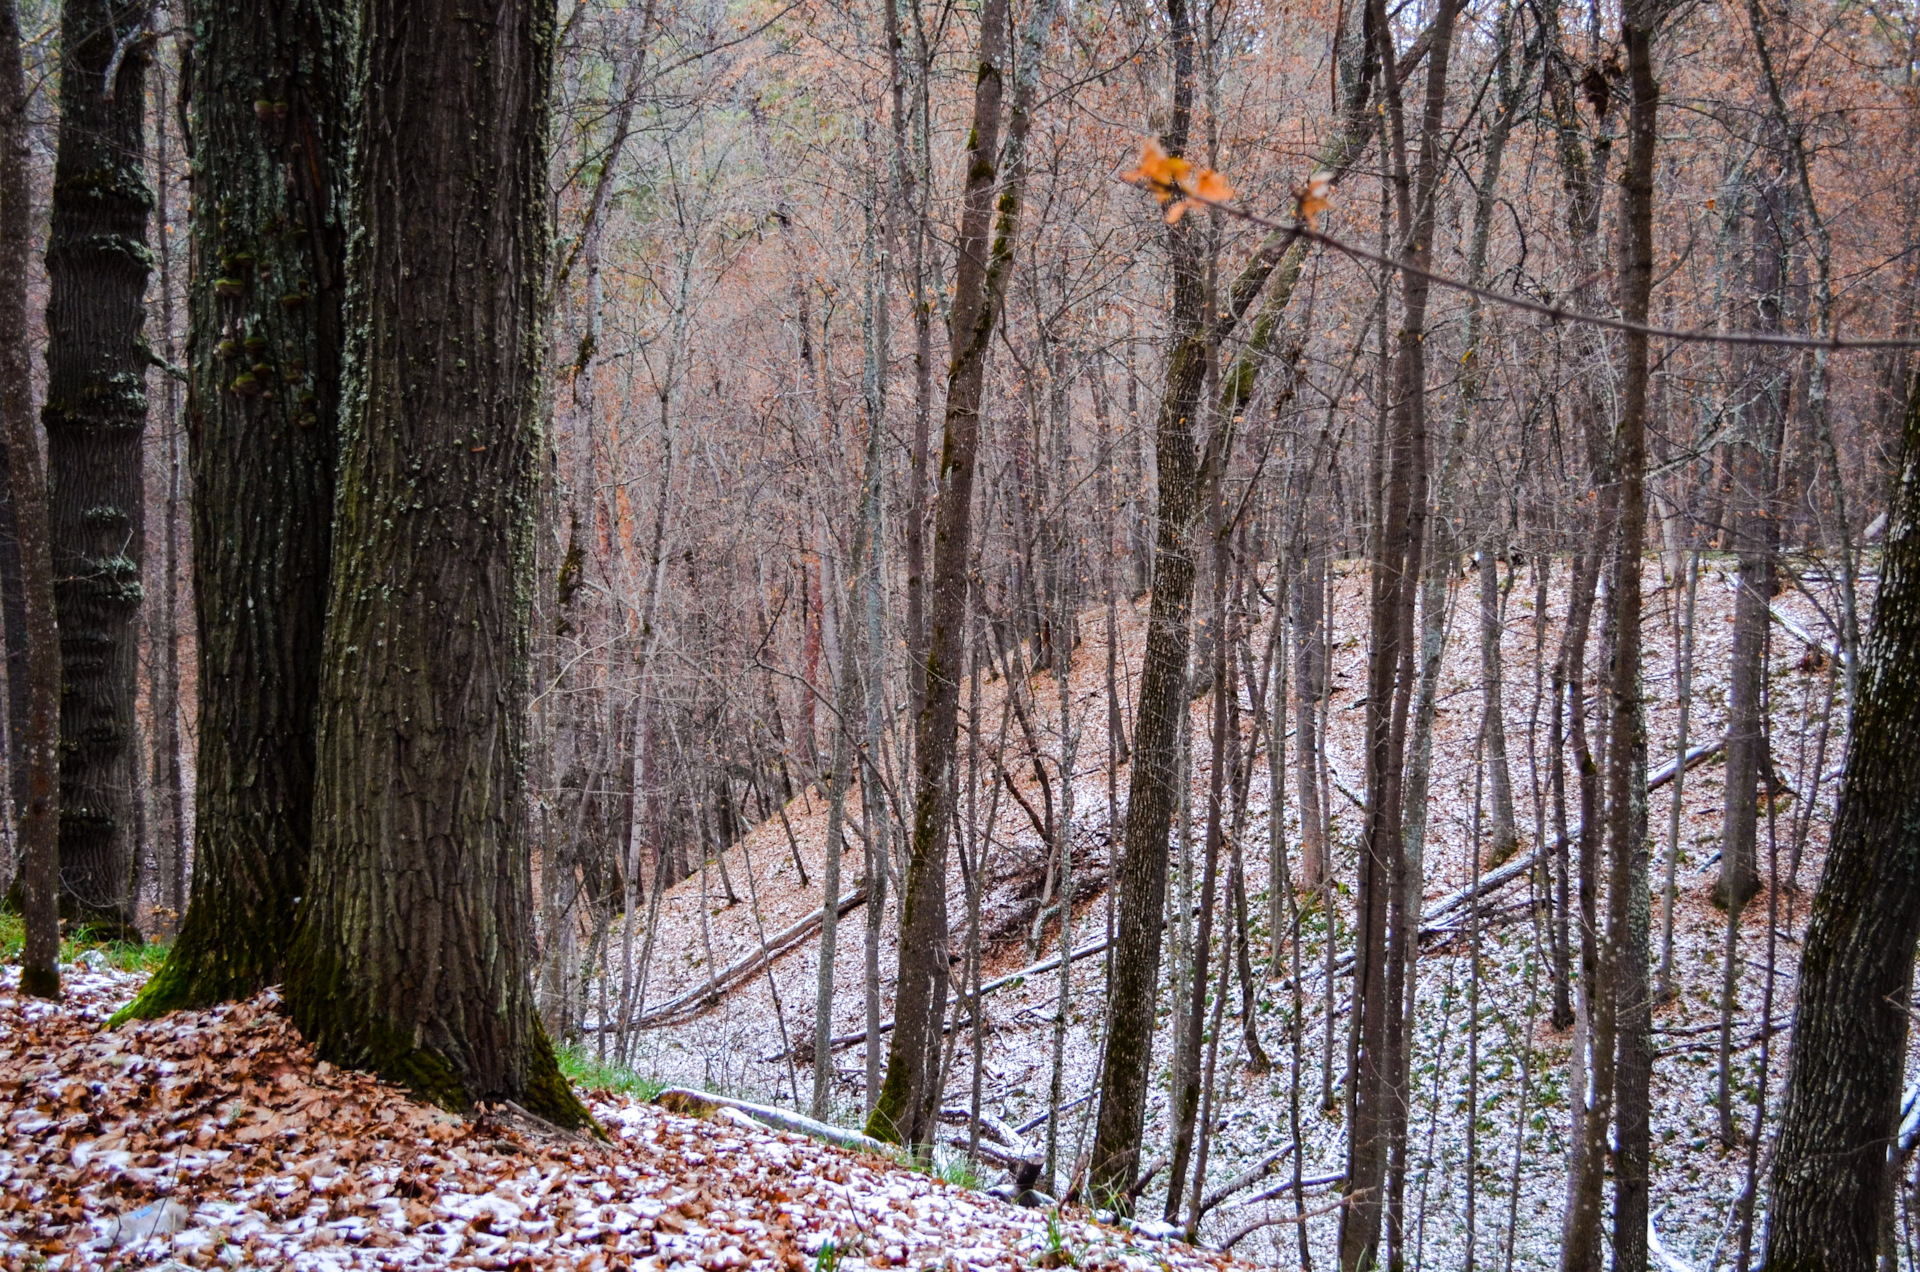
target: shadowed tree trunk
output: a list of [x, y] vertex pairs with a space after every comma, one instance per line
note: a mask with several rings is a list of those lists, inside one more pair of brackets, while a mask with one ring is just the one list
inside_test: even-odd
[[[0, 14], [0, 142], [0, 254], [0, 359], [6, 359], [0, 374], [0, 393], [8, 394], [0, 411], [31, 411], [31, 352], [27, 312], [32, 220], [28, 104], [16, 0], [6, 0]], [[0, 416], [0, 622], [4, 627], [4, 654], [6, 661], [6, 747], [12, 823], [16, 828], [25, 814], [28, 657], [20, 554], [10, 467], [10, 416]], [[0, 877], [10, 890], [18, 860], [0, 863]]]
[[189, 437], [194, 478], [194, 552], [200, 695], [194, 884], [187, 914], [169, 960], [123, 1016], [147, 1016], [251, 994], [279, 979], [298, 897], [304, 888], [313, 830], [314, 720], [325, 609], [339, 395], [344, 240], [337, 187], [344, 165], [350, 19], [342, 0], [194, 0], [194, 172], [199, 191], [191, 226], [196, 264], [189, 295]]
[[134, 813], [138, 775], [134, 731], [143, 532], [142, 434], [147, 414], [144, 295], [152, 257], [146, 240], [152, 197], [146, 183], [144, 134], [147, 0], [69, 0], [62, 9], [60, 115], [48, 245], [47, 396], [41, 412], [47, 439], [47, 483], [56, 604], [61, 646], [59, 821], [62, 905], [76, 919], [121, 936], [138, 936], [133, 927]]
[[1848, 752], [1826, 866], [1815, 898], [1804, 950], [1783, 1117], [1772, 1170], [1765, 1266], [1778, 1272], [1865, 1272], [1875, 1266], [1880, 1216], [1891, 1181], [1887, 1154], [1897, 1132], [1909, 1026], [1907, 1006], [1920, 921], [1920, 377], [1911, 382], [1896, 489], [1891, 500], [1874, 624], [1866, 640]]
[[[57, 888], [59, 869], [56, 816], [57, 720], [60, 672], [44, 479], [31, 412], [31, 384], [27, 318], [30, 227], [26, 94], [16, 0], [0, 0], [0, 423], [8, 458], [4, 497], [15, 513], [19, 552], [18, 641], [26, 650], [25, 667], [9, 666], [9, 681], [26, 705], [10, 758], [21, 797], [16, 807], [22, 906], [25, 928], [20, 987], [23, 993], [50, 998], [59, 997]], [[11, 605], [7, 616], [9, 645], [15, 642], [15, 614]]]
[[291, 1016], [324, 1058], [381, 1073], [448, 1107], [509, 1098], [564, 1126], [589, 1120], [560, 1073], [536, 1012], [532, 983], [531, 889], [524, 801], [533, 514], [539, 445], [540, 285], [546, 266], [547, 97], [554, 21], [551, 0], [499, 0], [478, 10], [452, 0], [366, 0], [356, 52], [359, 109], [353, 147], [349, 385], [319, 696], [314, 838], [310, 878], [285, 982]]
[[[1356, 908], [1359, 928], [1354, 967], [1353, 1077], [1348, 1096], [1347, 1203], [1341, 1210], [1339, 1254], [1344, 1272], [1360, 1272], [1378, 1262], [1382, 1218], [1386, 1221], [1390, 1260], [1397, 1266], [1405, 1257], [1404, 1207], [1409, 1042], [1408, 999], [1421, 887], [1404, 841], [1403, 798], [1415, 649], [1415, 605], [1427, 544], [1428, 466], [1425, 331], [1429, 284], [1422, 274], [1406, 270], [1401, 277], [1402, 315], [1394, 362], [1393, 407], [1389, 430], [1380, 440], [1381, 522], [1370, 559], [1370, 625], [1366, 719], [1367, 807], [1361, 846]], [[1393, 182], [1400, 258], [1417, 271], [1431, 268], [1448, 69], [1459, 2], [1442, 0], [1434, 18], [1415, 169], [1407, 171], [1398, 87], [1390, 83], [1384, 96], [1393, 147]], [[1372, 26], [1384, 62], [1395, 56], [1383, 0], [1372, 0]]]

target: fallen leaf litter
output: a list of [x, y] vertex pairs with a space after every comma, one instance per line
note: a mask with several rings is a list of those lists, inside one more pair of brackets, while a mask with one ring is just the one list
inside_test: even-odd
[[0, 972], [0, 1265], [64, 1270], [157, 1267], [314, 1269], [443, 1268], [789, 1272], [897, 1268], [977, 1272], [1074, 1265], [1111, 1272], [1214, 1272], [1243, 1264], [1219, 1254], [1091, 1222], [1083, 1210], [1060, 1215], [1018, 1208], [876, 1158], [771, 1130], [729, 1111], [707, 1121], [679, 1116], [632, 1097], [598, 1092], [588, 1102], [611, 1142], [562, 1135], [508, 1108], [458, 1118], [365, 1075], [314, 1061], [270, 990], [247, 1002], [104, 1030], [104, 1020], [139, 988], [137, 975], [73, 967], [59, 1005], [20, 997], [16, 967]]

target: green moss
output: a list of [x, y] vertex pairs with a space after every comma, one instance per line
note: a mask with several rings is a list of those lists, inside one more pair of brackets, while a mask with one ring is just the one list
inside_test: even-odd
[[177, 961], [170, 958], [132, 1001], [115, 1013], [108, 1021], [108, 1029], [116, 1028], [130, 1020], [158, 1018], [174, 1011], [197, 1005], [191, 1001], [188, 992], [190, 985], [189, 979]]
[[[469, 1110], [474, 1102], [454, 1067], [434, 1049], [417, 1045], [409, 1031], [343, 1006], [360, 1002], [360, 995], [333, 950], [324, 948], [309, 934], [293, 949], [285, 985], [287, 1003], [295, 1023], [320, 1057], [343, 1066], [367, 1070], [411, 1090], [416, 1096], [457, 1114]], [[537, 1019], [533, 1024], [527, 1079], [519, 1103], [534, 1114], [567, 1129], [586, 1128], [605, 1138], [561, 1071], [553, 1049]]]
[[259, 985], [235, 979], [227, 962], [209, 956], [202, 943], [186, 933], [171, 947], [149, 946], [145, 966], [158, 968], [136, 998], [111, 1017], [107, 1026], [112, 1029], [132, 1019], [153, 1019], [181, 1010], [201, 1008], [249, 996]]
[[904, 1138], [897, 1122], [905, 1111], [908, 1095], [905, 1066], [889, 1064], [887, 1075], [866, 1125], [865, 1132], [869, 1137], [890, 1144], [903, 1144]]
[[531, 1112], [567, 1129], [587, 1129], [603, 1140], [606, 1136], [576, 1094], [560, 1066], [555, 1051], [541, 1026], [536, 1020], [531, 1061], [523, 1104]]

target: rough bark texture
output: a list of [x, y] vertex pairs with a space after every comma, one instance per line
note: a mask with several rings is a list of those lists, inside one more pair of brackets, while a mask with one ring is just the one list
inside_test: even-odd
[[539, 288], [546, 266], [546, 109], [554, 15], [549, 0], [499, 0], [479, 8], [449, 0], [364, 0], [356, 56], [359, 102], [350, 197], [349, 366], [318, 716], [316, 811], [310, 882], [289, 959], [286, 994], [293, 1019], [325, 1058], [378, 1071], [449, 1107], [509, 1098], [562, 1125], [588, 1119], [562, 1077], [536, 1014], [531, 982], [531, 892], [524, 799], [532, 522], [538, 452]]
[[[1644, 1272], [1648, 1263], [1650, 1132], [1651, 1006], [1649, 978], [1650, 878], [1646, 776], [1647, 741], [1641, 678], [1641, 577], [1646, 518], [1645, 490], [1650, 344], [1643, 333], [1628, 333], [1624, 343], [1624, 401], [1614, 443], [1615, 470], [1619, 481], [1619, 541], [1609, 599], [1614, 608], [1610, 745], [1608, 755], [1608, 829], [1611, 864], [1609, 928], [1616, 1027], [1613, 1251], [1615, 1272]], [[1627, 162], [1623, 180], [1621, 313], [1628, 322], [1646, 323], [1653, 280], [1653, 208], [1658, 88], [1652, 68], [1653, 5], [1628, 5], [1622, 38], [1628, 54], [1630, 101]]]
[[146, 380], [150, 356], [143, 338], [145, 288], [152, 258], [147, 239], [151, 195], [146, 183], [144, 136], [147, 0], [68, 0], [62, 11], [60, 116], [48, 246], [47, 397], [41, 412], [47, 439], [47, 486], [62, 667], [58, 811], [63, 910], [117, 935], [133, 935], [134, 813], [137, 770], [134, 728], [143, 534], [142, 436], [148, 408]]
[[28, 654], [22, 666], [9, 665], [9, 682], [25, 705], [10, 758], [15, 775], [22, 911], [26, 926], [20, 986], [23, 993], [52, 998], [59, 996], [57, 884], [59, 873], [55, 795], [60, 661], [55, 620], [45, 487], [32, 417], [26, 290], [31, 243], [26, 98], [16, 0], [0, 0], [0, 431], [8, 456], [4, 497], [14, 510], [20, 567], [18, 604], [7, 609], [9, 649], [17, 641]]
[[200, 699], [194, 887], [185, 922], [167, 963], [122, 1016], [148, 1016], [248, 995], [279, 979], [313, 834], [314, 720], [325, 609], [339, 395], [344, 241], [337, 188], [344, 169], [350, 20], [341, 0], [194, 0], [195, 202], [192, 228], [195, 268], [189, 299], [189, 440], [196, 495], [193, 506]]
[[1815, 899], [1803, 957], [1783, 1118], [1773, 1166], [1765, 1266], [1777, 1272], [1865, 1272], [1875, 1266], [1880, 1214], [1891, 1182], [1887, 1152], [1897, 1129], [1908, 1028], [1907, 1002], [1920, 923], [1920, 378], [1910, 384], [1898, 482], [1890, 506], [1875, 618], [1865, 649], [1849, 749], [1827, 861]]

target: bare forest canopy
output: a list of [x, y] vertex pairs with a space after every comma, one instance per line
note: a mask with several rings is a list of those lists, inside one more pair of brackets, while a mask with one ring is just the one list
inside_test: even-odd
[[61, 937], [169, 945], [127, 1018], [247, 998], [274, 984], [317, 1055], [402, 1082], [449, 1109], [508, 1099], [562, 1126], [589, 1120], [557, 1064], [576, 1053], [1014, 1178], [1013, 1193], [1107, 1211], [1270, 1263], [1696, 1269], [1915, 1267], [1920, 1135], [1907, 1025], [1920, 901], [1920, 450], [1920, 9], [1832, 0], [1341, 0], [496, 0], [480, 23], [455, 0], [0, 0], [0, 624], [6, 635], [9, 911], [23, 914], [22, 990], [58, 994]]

